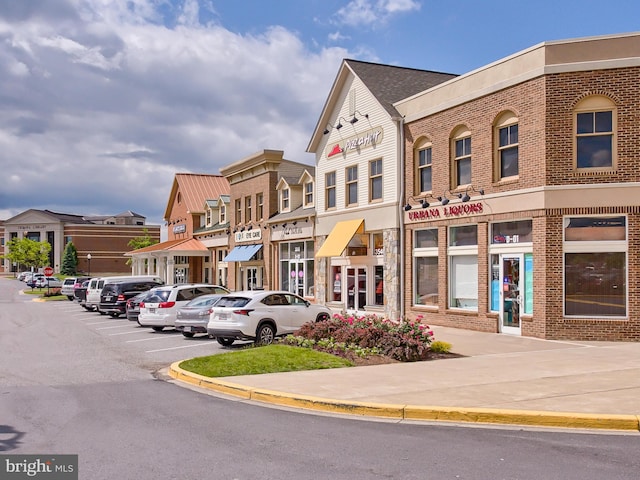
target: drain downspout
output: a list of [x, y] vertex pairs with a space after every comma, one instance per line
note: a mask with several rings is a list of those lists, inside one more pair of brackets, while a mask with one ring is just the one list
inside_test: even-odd
[[398, 294], [400, 301], [400, 313], [399, 318], [403, 321], [405, 317], [405, 252], [405, 233], [403, 200], [405, 197], [405, 154], [404, 117], [392, 117], [392, 120], [396, 122], [399, 131], [397, 136], [399, 139], [397, 157], [399, 160], [399, 167], [398, 196], [397, 203], [398, 201], [399, 239], [398, 251], [400, 264], [399, 269]]

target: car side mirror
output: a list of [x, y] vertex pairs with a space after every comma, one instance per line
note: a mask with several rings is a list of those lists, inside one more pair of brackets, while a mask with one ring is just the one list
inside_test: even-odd
[[306, 307], [309, 307], [310, 306], [310, 302], [306, 300], [305, 299], [305, 303]]

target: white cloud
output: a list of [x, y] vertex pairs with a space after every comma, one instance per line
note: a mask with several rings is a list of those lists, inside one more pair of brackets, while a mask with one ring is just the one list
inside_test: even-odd
[[335, 23], [339, 25], [346, 25], [351, 27], [364, 26], [375, 27], [379, 25], [384, 24], [395, 14], [420, 10], [421, 4], [414, 0], [351, 0], [348, 4], [337, 11], [333, 17]]
[[350, 54], [339, 47], [308, 50], [297, 35], [282, 27], [274, 27], [252, 35], [237, 34], [214, 24], [203, 25], [198, 19], [205, 2], [186, 1], [182, 11], [172, 11], [175, 23], [166, 22], [167, 11], [156, 9], [157, 0], [48, 0], [23, 0], [16, 5], [0, 4], [0, 76], [3, 80], [3, 95], [0, 101], [0, 160], [5, 178], [17, 179], [6, 183], [0, 194], [3, 219], [30, 208], [57, 208], [67, 213], [103, 214], [134, 210], [160, 223], [175, 172], [218, 173], [220, 168], [261, 149], [282, 149], [290, 160], [312, 163], [313, 157], [304, 151], [342, 59]]

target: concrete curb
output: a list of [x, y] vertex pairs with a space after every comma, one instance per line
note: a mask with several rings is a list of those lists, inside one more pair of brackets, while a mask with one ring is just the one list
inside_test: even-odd
[[174, 379], [188, 384], [244, 399], [281, 406], [305, 409], [331, 413], [346, 414], [390, 419], [420, 421], [438, 421], [546, 427], [606, 430], [619, 430], [640, 432], [640, 416], [634, 415], [591, 414], [583, 413], [493, 409], [410, 405], [352, 402], [288, 393], [250, 387], [214, 378], [199, 375], [180, 368], [180, 360], [170, 365], [167, 373]]

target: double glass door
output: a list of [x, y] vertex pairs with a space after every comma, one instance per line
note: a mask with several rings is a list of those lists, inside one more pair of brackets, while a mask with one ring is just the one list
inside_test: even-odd
[[367, 270], [363, 267], [346, 267], [347, 293], [347, 304], [346, 306], [348, 310], [363, 310], [367, 302]]
[[295, 293], [301, 296], [304, 296], [304, 290], [305, 292], [304, 283], [305, 278], [304, 269], [304, 262], [302, 261], [291, 260], [289, 263], [289, 272], [288, 287], [288, 291]]

